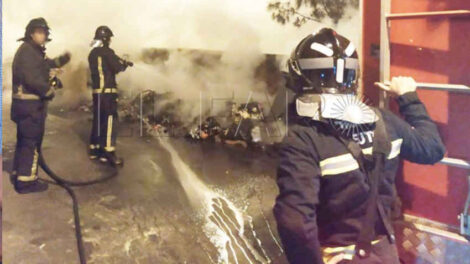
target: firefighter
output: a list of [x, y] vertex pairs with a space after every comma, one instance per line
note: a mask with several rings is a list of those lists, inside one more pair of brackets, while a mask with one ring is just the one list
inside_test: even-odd
[[392, 78], [390, 92], [394, 94], [404, 120], [389, 111], [371, 108], [359, 102], [351, 104], [357, 92], [358, 58], [354, 45], [331, 29], [326, 28], [304, 38], [295, 49], [288, 62], [290, 77], [293, 81], [296, 98], [292, 105], [295, 115], [289, 122], [290, 127], [281, 147], [277, 178], [279, 193], [273, 210], [282, 242], [289, 262], [294, 264], [335, 263], [375, 263], [398, 264], [399, 262], [391, 220], [392, 206], [396, 198], [394, 182], [400, 158], [422, 164], [432, 164], [442, 160], [445, 150], [435, 123], [431, 120], [415, 91], [417, 86], [413, 79], [406, 77]]
[[14, 57], [12, 66], [13, 80], [12, 95], [11, 118], [17, 125], [17, 141], [13, 165], [12, 180], [15, 190], [19, 193], [25, 193], [45, 191], [48, 187], [47, 183], [38, 180], [38, 158], [44, 133], [48, 102], [53, 99], [55, 92], [52, 82], [50, 80], [50, 72], [52, 68], [58, 68], [63, 66], [70, 61], [70, 53], [66, 52], [62, 55], [54, 59], [47, 58], [45, 54], [45, 44], [50, 41], [49, 36], [50, 28], [44, 18], [34, 18], [27, 25], [24, 37], [18, 40], [23, 42], [18, 49]]
[[116, 80], [116, 75], [120, 72], [125, 71], [128, 66], [132, 66], [133, 64], [118, 57], [110, 47], [111, 39], [113, 33], [109, 27], [105, 26], [99, 26], [96, 30], [92, 46], [93, 48], [90, 53], [88, 59], [91, 73], [93, 96], [93, 121], [90, 139], [89, 154], [89, 158], [93, 160], [98, 159], [104, 163], [109, 162], [112, 166], [123, 165], [123, 160], [117, 157], [115, 152], [117, 131], [116, 132], [117, 118], [117, 106], [118, 94]]

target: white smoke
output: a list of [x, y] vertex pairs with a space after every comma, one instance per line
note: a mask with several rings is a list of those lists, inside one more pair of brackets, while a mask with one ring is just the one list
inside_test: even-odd
[[[16, 40], [23, 36], [25, 26], [32, 17], [44, 17], [50, 23], [52, 41], [47, 46], [47, 51], [50, 56], [55, 56], [66, 50], [73, 52], [72, 62], [66, 66], [62, 78], [65, 88], [58, 100], [70, 105], [76, 105], [82, 100], [90, 97], [86, 86], [89, 75], [86, 69], [90, 42], [98, 25], [108, 25], [114, 32], [112, 47], [118, 55], [128, 54], [130, 59], [136, 63], [135, 67], [119, 75], [118, 82], [122, 89], [135, 92], [147, 89], [174, 92], [179, 99], [199, 99], [201, 92], [206, 101], [213, 97], [230, 97], [235, 90], [236, 97], [247, 98], [251, 92], [262, 92], [265, 85], [254, 79], [254, 70], [264, 58], [263, 54], [269, 53], [287, 55], [303, 37], [323, 27], [332, 25], [309, 22], [300, 28], [289, 25], [280, 25], [271, 19], [271, 15], [267, 8], [268, 0], [257, 1], [245, 0], [170, 0], [158, 1], [138, 0], [104, 1], [86, 0], [65, 2], [58, 0], [4, 0], [3, 5], [3, 63], [5, 71], [9, 71], [12, 58], [19, 44]], [[217, 67], [198, 69], [189, 56], [183, 52], [171, 52], [169, 60], [163, 65], [151, 65], [140, 62], [142, 51], [147, 48], [208, 50], [222, 52], [222, 57]], [[359, 11], [355, 10], [350, 13], [351, 18], [340, 22], [336, 27], [341, 33], [354, 41], [359, 48], [360, 26]]]

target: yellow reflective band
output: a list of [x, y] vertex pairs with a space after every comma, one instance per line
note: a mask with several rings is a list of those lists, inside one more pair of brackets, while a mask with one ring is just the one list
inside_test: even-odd
[[[338, 253], [347, 250], [355, 250], [356, 245], [348, 245], [350, 246], [340, 247], [326, 247], [322, 248], [322, 252], [327, 254]], [[378, 244], [381, 240], [382, 239], [377, 239], [373, 241], [372, 240], [372, 245]], [[381, 238], [384, 239], [386, 238]]]
[[320, 167], [326, 166], [327, 165], [336, 163], [341, 162], [347, 160], [351, 160], [349, 159], [353, 158], [351, 154], [349, 153], [341, 155], [334, 157], [328, 158], [323, 160], [319, 162]]
[[32, 181], [34, 181], [38, 179], [37, 175], [31, 175], [29, 176], [18, 176], [17, 179], [19, 181], [27, 182]]
[[344, 173], [358, 169], [359, 169], [359, 164], [358, 166], [357, 161], [355, 164], [351, 164], [347, 166], [339, 167], [341, 168], [332, 169], [322, 170], [322, 176], [333, 175]]
[[19, 181], [27, 182], [32, 181], [34, 181], [38, 179], [37, 174], [38, 155], [37, 148], [34, 152], [33, 160], [31, 170], [31, 175], [27, 176], [21, 175], [23, 176], [18, 176], [17, 179]]
[[93, 93], [95, 94], [108, 93], [117, 93], [117, 88], [103, 88], [101, 89], [93, 89]]
[[107, 135], [107, 137], [105, 149], [106, 151], [111, 152], [109, 151], [114, 151], [115, 148], [111, 145], [112, 141], [112, 134], [113, 116], [111, 115], [109, 116], [108, 117]]
[[31, 174], [33, 175], [37, 175], [37, 171], [38, 159], [38, 153], [36, 148], [34, 152], [32, 167], [31, 170]]
[[390, 159], [392, 159], [396, 157], [400, 154], [401, 147], [403, 140], [403, 139], [399, 138], [401, 139], [397, 139], [391, 142], [391, 151], [387, 158]]
[[324, 160], [319, 163], [322, 175], [322, 176], [339, 174], [355, 170], [359, 168], [359, 165], [352, 155], [349, 152], [348, 154], [344, 154], [336, 157], [328, 158]]
[[12, 98], [14, 99], [25, 100], [40, 100], [40, 97], [36, 95], [32, 94], [22, 94], [16, 93], [18, 94], [13, 94]]
[[100, 81], [100, 85], [99, 88], [103, 88], [104, 86], [104, 78], [102, 64], [102, 58], [100, 56], [97, 58], [98, 62], [98, 69]]
[[[341, 254], [343, 255], [343, 259], [350, 260], [354, 258], [355, 254], [355, 250], [356, 246], [354, 245], [349, 245], [351, 246], [339, 247], [326, 247], [322, 248], [323, 258], [324, 262], [329, 262], [327, 261], [331, 259], [337, 255]], [[382, 239], [378, 239], [371, 242], [372, 246], [378, 244], [381, 240]]]
[[365, 155], [372, 155], [373, 151], [373, 147], [369, 147], [369, 148], [362, 149], [362, 153]]
[[334, 254], [347, 251], [347, 250], [354, 251], [355, 247], [355, 245], [349, 245], [351, 246], [339, 247], [326, 247], [322, 249], [322, 252], [325, 254]]
[[40, 100], [40, 98], [38, 95], [34, 94], [27, 94], [23, 93], [23, 86], [21, 85], [19, 85], [17, 89], [17, 93], [13, 93], [12, 97], [13, 99], [28, 100]]

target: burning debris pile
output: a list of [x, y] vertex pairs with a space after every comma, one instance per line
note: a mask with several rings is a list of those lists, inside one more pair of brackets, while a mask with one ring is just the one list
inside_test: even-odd
[[232, 101], [227, 103], [227, 111], [217, 116], [213, 116], [207, 117], [204, 121], [199, 124], [195, 124], [186, 136], [189, 139], [196, 141], [205, 141], [219, 142], [231, 145], [240, 145], [244, 147], [252, 146], [256, 146], [262, 142], [260, 125], [261, 127], [264, 123], [263, 110], [261, 106], [258, 102], [250, 102], [246, 104], [238, 104]]
[[258, 102], [238, 103], [232, 100], [225, 103], [225, 108], [219, 111], [216, 115], [212, 115], [207, 111], [201, 113], [201, 115], [188, 122], [181, 116], [182, 100], [177, 98], [170, 92], [160, 93], [150, 90], [146, 90], [121, 106], [121, 115], [125, 120], [133, 122], [140, 122], [142, 116], [142, 122], [146, 124], [149, 133], [176, 137], [180, 136], [184, 137], [191, 142], [208, 142], [232, 145], [237, 145], [247, 148], [262, 148], [269, 129], [268, 125], [265, 121], [262, 105]]
[[[129, 97], [121, 101], [121, 116], [130, 121], [145, 124], [147, 134], [185, 138], [191, 142], [202, 142], [241, 146], [245, 148], [264, 148], [270, 141], [277, 140], [272, 136], [281, 134], [271, 130], [277, 127], [267, 122], [265, 117], [271, 116], [272, 107], [270, 103], [285, 87], [285, 78], [280, 69], [282, 56], [273, 54], [263, 54], [258, 50], [249, 50], [249, 53], [242, 57], [231, 48], [224, 52], [186, 49], [171, 50], [165, 49], [145, 49], [142, 54], [140, 63], [136, 63], [137, 72], [130, 72], [135, 75], [125, 77], [124, 87], [132, 87], [131, 91], [122, 90], [122, 94]], [[263, 109], [261, 103], [268, 105], [270, 109]], [[131, 95], [133, 91], [141, 91], [136, 95]], [[282, 110], [286, 106], [281, 105]]]

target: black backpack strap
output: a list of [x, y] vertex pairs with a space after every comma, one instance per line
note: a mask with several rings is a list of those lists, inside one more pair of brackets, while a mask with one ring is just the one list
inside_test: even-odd
[[[379, 162], [380, 164], [380, 168], [376, 168], [377, 170], [372, 175], [377, 178], [378, 182], [382, 181], [384, 165], [387, 160], [389, 155], [391, 151], [391, 141], [387, 132], [385, 123], [381, 113], [378, 109], [374, 109], [379, 119], [377, 122], [377, 126], [375, 131], [374, 142], [374, 159], [376, 163]], [[393, 242], [395, 240], [393, 228], [389, 220], [381, 201], [377, 196], [376, 202], [380, 216], [390, 240]]]
[[371, 243], [375, 238], [375, 223], [378, 216], [380, 216], [388, 233], [393, 232], [390, 223], [383, 217], [386, 217], [383, 207], [378, 195], [379, 184], [381, 183], [383, 168], [384, 164], [391, 149], [391, 145], [380, 110], [374, 109], [379, 119], [376, 123], [374, 134], [373, 150], [372, 157], [365, 157], [360, 146], [352, 140], [348, 140], [337, 135], [336, 136], [348, 149], [359, 164], [362, 171], [366, 174], [368, 182], [370, 186], [370, 194], [366, 203], [367, 203], [366, 212], [362, 221], [362, 227], [358, 236], [356, 247], [356, 254], [360, 257], [367, 257], [370, 253], [372, 245]]

